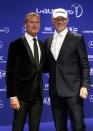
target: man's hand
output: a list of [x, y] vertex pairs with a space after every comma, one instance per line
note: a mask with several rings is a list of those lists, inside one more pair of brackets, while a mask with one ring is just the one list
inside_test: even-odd
[[80, 96], [81, 98], [86, 99], [88, 95], [88, 91], [86, 87], [81, 87], [80, 92]]
[[20, 109], [20, 105], [19, 101], [17, 97], [12, 97], [14, 98], [10, 98], [10, 102], [11, 108], [16, 109], [14, 110], [19, 110]]

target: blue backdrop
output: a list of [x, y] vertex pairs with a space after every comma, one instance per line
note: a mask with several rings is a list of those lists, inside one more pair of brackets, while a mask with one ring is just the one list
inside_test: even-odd
[[[54, 32], [51, 21], [51, 15], [54, 8], [64, 8], [68, 11], [69, 17], [69, 24], [68, 26], [70, 30], [80, 33], [84, 35], [88, 53], [88, 57], [90, 65], [91, 84], [90, 87], [91, 87], [88, 98], [85, 101], [84, 112], [85, 110], [85, 118], [93, 118], [93, 15], [92, 11], [93, 7], [93, 1], [85, 0], [63, 0], [65, 1], [57, 0], [30, 0], [11, 0], [7, 1], [5, 0], [1, 0], [0, 3], [0, 126], [5, 125], [10, 125], [12, 121], [13, 113], [10, 107], [9, 102], [6, 97], [6, 85], [5, 81], [6, 73], [5, 68], [6, 70], [7, 50], [8, 52], [9, 43], [24, 34], [25, 29], [24, 26], [24, 16], [28, 13], [32, 11], [34, 11], [40, 14], [41, 16], [41, 29], [39, 34], [38, 34], [40, 38], [42, 41], [49, 35]], [[44, 98], [43, 102], [44, 104], [43, 108], [42, 119], [41, 121], [44, 122], [53, 121], [52, 116], [50, 103], [50, 99], [48, 94], [48, 90], [49, 86], [47, 81], [48, 81], [49, 74], [44, 74]]]

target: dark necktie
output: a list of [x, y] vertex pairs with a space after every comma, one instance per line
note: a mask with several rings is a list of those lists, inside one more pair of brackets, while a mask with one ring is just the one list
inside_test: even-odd
[[37, 42], [36, 38], [33, 38], [34, 44], [34, 59], [38, 67], [39, 63], [39, 56], [38, 49]]

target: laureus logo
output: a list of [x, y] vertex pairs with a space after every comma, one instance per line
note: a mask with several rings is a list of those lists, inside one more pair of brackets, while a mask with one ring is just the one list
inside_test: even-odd
[[83, 7], [79, 4], [74, 4], [70, 6], [72, 7], [70, 8], [73, 8], [75, 13], [76, 18], [78, 18], [82, 16], [83, 12]]
[[44, 8], [45, 9], [40, 9], [36, 8], [36, 12], [38, 13], [47, 14], [52, 14], [54, 9]]

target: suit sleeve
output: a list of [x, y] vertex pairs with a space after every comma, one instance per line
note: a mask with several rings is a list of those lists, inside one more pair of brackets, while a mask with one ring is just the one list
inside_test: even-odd
[[18, 54], [17, 47], [12, 44], [10, 44], [8, 52], [7, 64], [6, 69], [6, 79], [7, 93], [7, 97], [9, 98], [17, 95], [16, 92], [16, 74], [17, 68], [18, 58]]
[[81, 36], [78, 43], [77, 50], [80, 64], [81, 72], [81, 76], [82, 84], [81, 82], [82, 86], [83, 87], [89, 88], [90, 84], [90, 69], [88, 60], [88, 56], [86, 47], [85, 43], [84, 38], [85, 37]]

